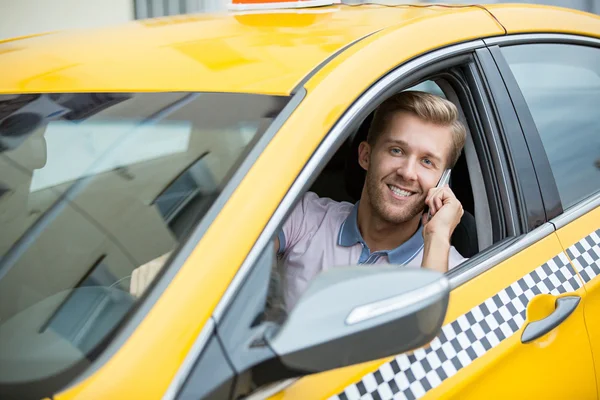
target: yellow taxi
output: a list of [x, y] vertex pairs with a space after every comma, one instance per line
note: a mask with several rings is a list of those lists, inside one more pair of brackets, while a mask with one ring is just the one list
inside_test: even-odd
[[[227, 14], [178, 16], [133, 22], [123, 26], [19, 38], [0, 42], [0, 398], [5, 399], [326, 399], [598, 399], [600, 379], [600, 77], [600, 17], [568, 9], [526, 5], [347, 4], [320, 1], [262, 6], [243, 4]], [[468, 260], [444, 275], [423, 269], [352, 266], [336, 268], [316, 278], [291, 313], [277, 317], [277, 259], [273, 250], [277, 232], [300, 197], [308, 190], [339, 201], [357, 201], [363, 177], [356, 161], [356, 147], [364, 139], [373, 109], [392, 94], [411, 88], [441, 95], [455, 104], [468, 131], [466, 146], [452, 174], [450, 185], [466, 211], [451, 241]], [[156, 275], [148, 286], [139, 284], [134, 272]]]

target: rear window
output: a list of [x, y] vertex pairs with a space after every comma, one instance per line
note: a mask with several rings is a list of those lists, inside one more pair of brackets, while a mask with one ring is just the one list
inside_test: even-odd
[[132, 270], [149, 263], [160, 271], [171, 253], [204, 216], [252, 146], [286, 104], [289, 97], [243, 94], [211, 93], [122, 93], [116, 94], [80, 93], [65, 94], [0, 95], [0, 277], [0, 394], [27, 388], [29, 394], [37, 382], [51, 382], [54, 377], [77, 374], [97, 356], [144, 291], [132, 283]]

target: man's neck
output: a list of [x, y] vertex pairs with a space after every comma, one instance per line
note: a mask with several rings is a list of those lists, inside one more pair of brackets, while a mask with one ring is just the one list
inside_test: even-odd
[[373, 211], [369, 204], [365, 201], [360, 201], [358, 208], [358, 213], [357, 222], [359, 230], [366, 244], [372, 252], [386, 250], [393, 250], [410, 239], [418, 229], [420, 223], [421, 215], [417, 215], [412, 220], [398, 224], [391, 223], [382, 219], [377, 215]]

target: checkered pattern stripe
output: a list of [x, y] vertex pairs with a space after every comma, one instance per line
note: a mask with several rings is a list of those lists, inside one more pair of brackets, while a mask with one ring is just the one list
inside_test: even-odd
[[584, 282], [587, 283], [595, 277], [600, 274], [600, 228], [567, 249], [567, 253], [571, 259], [572, 263]]
[[365, 376], [358, 382], [349, 386], [341, 393], [330, 398], [330, 400], [344, 400], [367, 399], [371, 400], [402, 399], [415, 399], [419, 398], [468, 365], [520, 329], [525, 321], [527, 303], [536, 295], [546, 293], [556, 295], [577, 290], [583, 284], [571, 266], [565, 254], [561, 253], [461, 316], [454, 321], [442, 327], [441, 334], [432, 341], [428, 347], [418, 349], [411, 354], [403, 354], [384, 364], [376, 371]]

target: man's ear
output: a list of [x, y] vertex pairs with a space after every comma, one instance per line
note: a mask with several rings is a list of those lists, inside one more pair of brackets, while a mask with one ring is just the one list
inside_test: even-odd
[[359, 144], [358, 153], [358, 161], [360, 166], [366, 171], [368, 170], [370, 158], [371, 146], [365, 141], [364, 141]]

